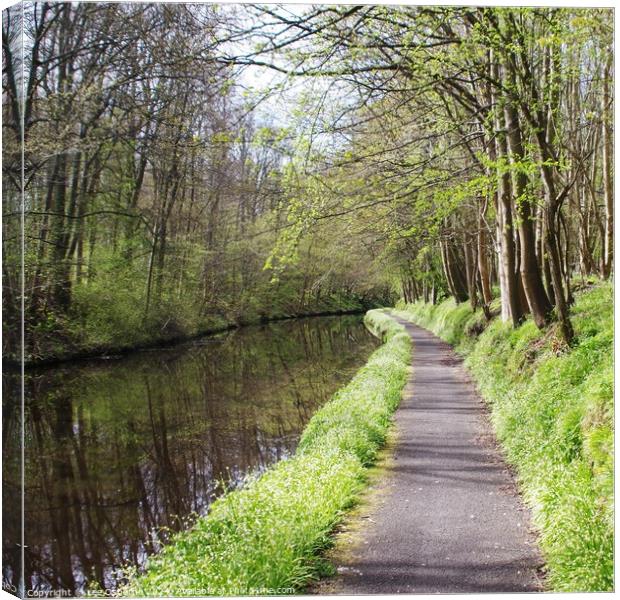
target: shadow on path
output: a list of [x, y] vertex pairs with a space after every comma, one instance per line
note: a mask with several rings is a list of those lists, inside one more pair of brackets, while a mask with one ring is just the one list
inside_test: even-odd
[[403, 393], [403, 399], [395, 417], [397, 440], [393, 459], [379, 485], [384, 491], [381, 503], [367, 515], [361, 538], [346, 559], [338, 560], [338, 575], [319, 587], [322, 593], [359, 594], [487, 592], [524, 592], [541, 591], [540, 569], [542, 562], [530, 524], [529, 513], [522, 504], [509, 470], [496, 446], [484, 407], [467, 377], [460, 361], [451, 348], [429, 332], [408, 322], [398, 319], [413, 339], [413, 371]]

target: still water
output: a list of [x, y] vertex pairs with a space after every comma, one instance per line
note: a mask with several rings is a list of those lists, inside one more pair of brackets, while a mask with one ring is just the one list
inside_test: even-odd
[[[149, 554], [158, 550], [172, 532], [188, 526], [225, 487], [237, 486], [246, 474], [260, 470], [292, 453], [306, 423], [317, 409], [363, 365], [378, 343], [365, 329], [359, 316], [306, 318], [246, 328], [170, 348], [139, 352], [116, 360], [98, 360], [26, 372], [26, 431], [25, 590], [66, 590], [73, 594], [82, 594], [90, 581], [112, 590], [117, 584], [118, 568], [125, 564], [142, 565]], [[20, 563], [19, 379], [14, 373], [3, 374], [3, 578], [5, 587], [18, 584]]]

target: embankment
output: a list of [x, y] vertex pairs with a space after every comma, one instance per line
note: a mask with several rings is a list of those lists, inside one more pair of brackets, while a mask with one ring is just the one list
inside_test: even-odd
[[[26, 368], [54, 366], [64, 362], [125, 355], [140, 350], [166, 347], [200, 338], [209, 335], [219, 334], [245, 326], [312, 317], [352, 315], [364, 313], [367, 309], [360, 306], [350, 308], [338, 308], [313, 311], [303, 311], [292, 314], [276, 314], [269, 316], [255, 316], [233, 320], [228, 320], [222, 317], [209, 319], [199, 325], [185, 326], [170, 333], [163, 333], [155, 331], [128, 331], [126, 336], [129, 341], [121, 343], [115, 339], [100, 341], [87, 340], [79, 342], [76, 337], [71, 339], [67, 338], [65, 345], [50, 344], [43, 354], [35, 355], [26, 353], [24, 364]], [[10, 353], [2, 358], [6, 368], [20, 369], [21, 365], [20, 357]]]
[[476, 380], [483, 396], [490, 406], [494, 425], [509, 462], [516, 468], [521, 490], [532, 511], [548, 569], [548, 587], [557, 591], [600, 591], [613, 589], [613, 300], [611, 284], [601, 284], [578, 294], [571, 313], [577, 337], [570, 348], [561, 344], [553, 326], [541, 333], [530, 320], [514, 330], [497, 318], [487, 324], [480, 310], [473, 314], [468, 305], [457, 305], [450, 299], [437, 306], [421, 304], [401, 305], [398, 314], [432, 331], [466, 356], [466, 365]]
[[300, 589], [319, 573], [322, 567], [321, 553], [331, 542], [331, 534], [346, 510], [354, 504], [364, 484], [366, 467], [372, 463], [385, 438], [392, 414], [398, 405], [407, 376], [411, 355], [411, 341], [401, 326], [379, 311], [370, 311], [366, 317], [367, 326], [385, 342], [351, 381], [314, 415], [303, 434], [295, 455], [277, 464], [258, 477], [248, 480], [242, 488], [227, 493], [212, 504], [210, 511], [189, 529], [176, 535], [160, 553], [151, 557], [143, 574], [130, 573], [128, 583], [120, 591], [127, 596], [239, 595], [279, 593]]

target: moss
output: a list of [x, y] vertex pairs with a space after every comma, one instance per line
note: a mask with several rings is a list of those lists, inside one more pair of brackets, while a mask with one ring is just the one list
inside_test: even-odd
[[467, 357], [466, 364], [476, 380], [484, 398], [491, 406], [494, 425], [510, 462], [516, 467], [524, 497], [532, 509], [535, 523], [540, 533], [540, 546], [546, 558], [550, 588], [559, 591], [610, 591], [613, 586], [613, 304], [611, 284], [600, 284], [578, 294], [571, 313], [577, 337], [571, 349], [558, 344], [554, 326], [540, 332], [529, 319], [515, 330], [496, 318], [479, 334], [480, 314], [474, 314], [468, 306], [447, 301], [438, 306], [413, 305], [401, 306], [401, 315], [433, 331]]

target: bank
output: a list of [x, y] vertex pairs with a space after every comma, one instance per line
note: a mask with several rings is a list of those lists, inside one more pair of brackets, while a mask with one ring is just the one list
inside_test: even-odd
[[281, 461], [257, 478], [249, 478], [241, 488], [227, 493], [213, 503], [207, 515], [202, 517], [189, 529], [174, 536], [161, 552], [150, 557], [143, 572], [127, 571], [127, 582], [119, 591], [126, 596], [240, 595], [265, 593], [265, 590], [300, 590], [321, 574], [324, 564], [321, 553], [332, 543], [331, 534], [344, 515], [355, 503], [364, 487], [367, 470], [385, 440], [392, 415], [399, 403], [411, 360], [411, 341], [402, 327], [380, 311], [368, 311], [365, 321], [370, 330], [386, 342], [373, 353], [364, 367], [312, 417], [302, 435], [296, 453], [289, 459]]
[[[345, 303], [339, 302], [288, 312], [270, 312], [240, 316], [217, 315], [202, 319], [195, 323], [179, 325], [169, 328], [126, 329], [111, 337], [101, 340], [76, 332], [80, 329], [75, 325], [66, 331], [58, 331], [51, 337], [53, 341], [44, 345], [44, 350], [36, 354], [26, 350], [24, 364], [25, 368], [54, 366], [64, 362], [121, 356], [140, 350], [166, 347], [200, 338], [209, 335], [219, 334], [246, 326], [300, 318], [362, 314], [377, 304], [355, 301]], [[18, 351], [6, 351], [3, 356], [3, 365], [7, 368], [21, 368], [21, 359]]]

